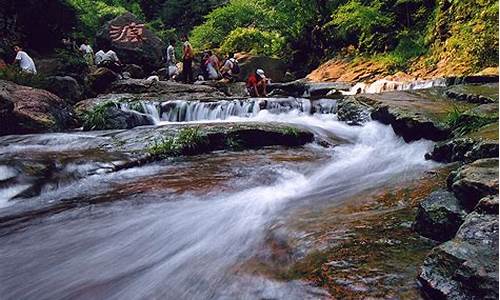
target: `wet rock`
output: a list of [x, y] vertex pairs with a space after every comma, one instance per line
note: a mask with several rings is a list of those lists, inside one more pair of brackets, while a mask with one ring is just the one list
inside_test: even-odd
[[83, 130], [94, 130], [117, 129], [128, 129], [133, 128], [138, 126], [149, 125], [154, 125], [154, 122], [150, 116], [133, 111], [128, 110], [126, 111], [122, 110], [115, 105], [111, 104], [105, 108], [102, 118], [103, 122], [95, 123], [83, 122]]
[[451, 173], [448, 178], [448, 187], [455, 195], [466, 209], [470, 211], [476, 206], [480, 199], [486, 196], [498, 194], [498, 166], [499, 162], [498, 158], [490, 158], [486, 159], [481, 159], [469, 164], [463, 166], [456, 171]]
[[47, 78], [49, 88], [47, 89], [51, 92], [57, 95], [65, 100], [70, 103], [73, 104], [77, 102], [82, 99], [83, 91], [81, 87], [77, 81], [73, 78], [69, 76], [54, 76]]
[[19, 85], [6, 81], [0, 80], [0, 112], [2, 117], [0, 120], [0, 135], [9, 134], [54, 131], [60, 131], [77, 125], [73, 110], [70, 105], [62, 99], [47, 91]]
[[87, 86], [89, 87], [91, 94], [96, 95], [101, 93], [107, 90], [111, 85], [115, 81], [119, 79], [119, 75], [111, 70], [107, 68], [98, 68], [97, 70], [88, 75], [87, 80]]
[[369, 121], [370, 117], [371, 107], [365, 104], [358, 101], [353, 97], [349, 97], [338, 101], [337, 108], [337, 115], [339, 121], [344, 121], [351, 125], [361, 125]]
[[240, 81], [246, 81], [249, 75], [254, 72], [258, 69], [264, 69], [266, 76], [274, 82], [283, 82], [284, 80], [287, 69], [287, 65], [283, 60], [275, 58], [264, 56], [252, 56], [241, 56], [237, 58], [239, 63], [240, 69], [240, 73], [238, 77]]
[[205, 96], [210, 95], [214, 97], [224, 97], [224, 94], [216, 88], [204, 85], [199, 85], [185, 84], [167, 81], [153, 81], [133, 79], [129, 79], [125, 80], [120, 80], [112, 84], [111, 90], [115, 93], [125, 93], [138, 94], [145, 93], [166, 94], [189, 95], [194, 99], [201, 95]]
[[465, 211], [460, 206], [458, 201], [452, 193], [444, 190], [439, 190], [434, 192], [421, 202], [419, 206], [414, 226], [414, 230], [423, 236], [438, 241], [447, 241], [453, 237], [464, 220], [466, 216]]
[[452, 86], [446, 90], [445, 94], [449, 97], [456, 100], [461, 101], [465, 101], [471, 103], [476, 103], [480, 104], [493, 103], [498, 101], [498, 82], [494, 84], [470, 85], [458, 85]]
[[143, 69], [139, 66], [135, 64], [128, 64], [124, 66], [123, 71], [129, 73], [131, 78], [136, 79], [141, 79], [145, 77], [145, 74]]
[[478, 159], [499, 157], [499, 147], [497, 141], [480, 140], [468, 138], [458, 138], [449, 141], [436, 144], [431, 152], [426, 154], [426, 159], [431, 159], [440, 162], [446, 162], [446, 163], [459, 161], [466, 162], [470, 162]]
[[384, 124], [390, 124], [393, 128], [396, 134], [401, 135], [406, 142], [422, 139], [437, 141], [445, 140], [451, 136], [451, 128], [442, 121], [442, 116], [453, 107], [453, 101], [446, 100], [436, 94], [434, 89], [427, 90], [401, 91], [379, 93], [381, 94], [364, 94], [355, 96], [358, 101], [373, 107], [371, 115], [372, 119], [379, 121]]
[[425, 260], [418, 278], [424, 295], [429, 299], [498, 299], [498, 224], [498, 215], [473, 213], [469, 214], [454, 239], [434, 248]]
[[499, 81], [499, 76], [497, 75], [492, 74], [490, 75], [475, 75], [456, 77], [450, 77], [446, 78], [447, 80], [447, 85], [471, 84], [481, 84], [494, 83], [498, 83]]
[[481, 214], [497, 214], [498, 216], [499, 210], [499, 199], [497, 195], [493, 195], [495, 196], [488, 196], [481, 199], [475, 209], [473, 210]]
[[144, 27], [144, 22], [140, 21], [137, 17], [130, 13], [126, 13], [123, 15], [119, 16], [108, 22], [103, 26], [97, 34], [96, 39], [97, 49], [104, 49], [106, 52], [109, 44], [116, 53], [119, 59], [126, 64], [134, 64], [142, 67], [146, 73], [156, 70], [161, 66], [163, 43], [152, 31]]

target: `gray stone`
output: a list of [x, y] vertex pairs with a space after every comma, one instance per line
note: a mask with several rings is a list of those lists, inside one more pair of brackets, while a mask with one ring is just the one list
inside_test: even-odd
[[498, 299], [498, 216], [489, 214], [480, 214], [474, 212], [469, 214], [454, 239], [434, 248], [425, 260], [418, 278], [424, 295], [429, 299]]
[[82, 99], [83, 91], [77, 80], [69, 76], [55, 76], [47, 78], [49, 87], [48, 86], [48, 90], [53, 93], [64, 99], [68, 102], [73, 104], [77, 102]]
[[498, 194], [498, 165], [499, 161], [498, 158], [490, 158], [486, 159], [481, 159], [469, 164], [463, 166], [455, 172], [452, 172], [448, 178], [448, 187], [455, 195], [466, 209], [470, 211], [476, 206], [480, 199], [486, 196]]
[[423, 236], [438, 241], [447, 241], [453, 237], [464, 220], [466, 216], [466, 212], [459, 205], [458, 201], [452, 193], [444, 190], [438, 190], [430, 195], [420, 203], [414, 227], [415, 231], [416, 231]]
[[338, 101], [337, 106], [337, 116], [339, 121], [344, 121], [351, 125], [362, 125], [370, 120], [370, 113], [372, 109], [368, 106], [358, 101], [353, 97], [349, 97]]

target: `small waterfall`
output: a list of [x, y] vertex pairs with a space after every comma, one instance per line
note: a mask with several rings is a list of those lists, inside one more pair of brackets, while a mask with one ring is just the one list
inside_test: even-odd
[[395, 91], [414, 90], [425, 89], [433, 87], [443, 87], [447, 86], [447, 81], [444, 77], [440, 79], [430, 80], [420, 80], [408, 82], [394, 81], [384, 79], [378, 80], [370, 84], [364, 83], [358, 83], [352, 87], [349, 91], [345, 92], [341, 91], [342, 95], [353, 95], [363, 93], [370, 94], [386, 92], [391, 91]]
[[327, 114], [332, 114], [336, 112], [336, 100], [328, 99], [321, 99], [312, 102], [308, 99], [288, 97], [290, 98], [258, 98], [243, 100], [224, 100], [212, 102], [173, 100], [160, 103], [149, 102], [131, 103], [121, 103], [121, 109], [126, 110], [134, 110], [149, 115], [154, 119], [155, 123], [164, 122], [185, 122], [219, 120], [225, 120], [232, 117], [247, 118], [251, 118], [257, 116], [261, 110], [265, 110], [272, 114], [278, 114], [287, 113], [293, 111], [309, 115], [314, 113]]

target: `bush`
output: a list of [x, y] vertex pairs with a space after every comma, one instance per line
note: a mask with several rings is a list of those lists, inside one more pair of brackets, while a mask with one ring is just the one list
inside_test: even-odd
[[222, 44], [221, 47], [222, 52], [226, 53], [239, 52], [248, 52], [256, 55], [258, 54], [270, 56], [279, 54], [284, 46], [284, 38], [280, 36], [280, 33], [264, 31], [254, 28], [235, 28], [227, 37]]
[[26, 86], [43, 89], [48, 89], [48, 83], [45, 77], [39, 74], [35, 75], [26, 73], [21, 71], [19, 67], [13, 66], [7, 66], [4, 68], [0, 69], [0, 79], [10, 81], [20, 85]]
[[113, 106], [117, 106], [116, 102], [110, 101], [98, 104], [91, 109], [80, 114], [79, 118], [81, 119], [84, 130], [91, 130], [106, 129], [108, 123], [107, 120], [107, 112], [108, 108]]
[[191, 41], [194, 47], [204, 49], [219, 47], [224, 41], [230, 32], [238, 28], [251, 27], [262, 29], [266, 29], [270, 27], [272, 23], [269, 12], [257, 1], [233, 0], [228, 5], [216, 9], [206, 16], [206, 20], [204, 24], [195, 27], [191, 33]]
[[163, 138], [149, 146], [147, 152], [154, 157], [161, 158], [172, 156], [197, 154], [205, 151], [208, 143], [207, 137], [201, 131], [199, 127], [193, 127], [189, 128], [182, 128], [175, 136], [171, 137]]
[[332, 20], [326, 26], [334, 26], [338, 31], [343, 39], [347, 41], [352, 38], [358, 45], [358, 49], [368, 51], [377, 48], [383, 48], [383, 39], [380, 38], [380, 33], [387, 31], [394, 21], [392, 14], [381, 11], [381, 2], [375, 1], [370, 5], [364, 5], [358, 0], [352, 0], [347, 3], [339, 7], [332, 16]]
[[78, 52], [65, 49], [57, 49], [55, 57], [60, 64], [56, 72], [61, 75], [65, 75], [70, 74], [74, 76], [79, 75], [75, 77], [82, 78], [88, 71], [88, 66], [83, 56]]

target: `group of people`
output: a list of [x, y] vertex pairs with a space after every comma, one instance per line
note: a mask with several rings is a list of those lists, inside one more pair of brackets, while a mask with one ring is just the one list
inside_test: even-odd
[[[196, 80], [221, 80], [225, 82], [232, 82], [240, 72], [239, 63], [232, 53], [228, 55], [223, 64], [221, 64], [219, 57], [209, 49], [203, 53], [200, 66], [201, 73]], [[181, 37], [182, 43], [182, 72], [179, 72], [175, 51], [176, 42], [175, 39], [171, 39], [164, 51], [164, 57], [166, 64], [166, 76], [167, 80], [177, 80], [179, 75], [184, 83], [193, 83], [193, 71], [192, 66], [194, 58], [194, 52], [186, 34]], [[246, 83], [247, 90], [249, 95], [255, 97], [265, 97], [267, 94], [267, 84], [269, 80], [266, 78], [265, 73], [262, 69], [257, 69], [254, 73], [250, 74]]]
[[[239, 63], [232, 53], [228, 55], [222, 65], [216, 54], [211, 51], [204, 51], [200, 65], [201, 71], [198, 80], [221, 80], [225, 82], [232, 82], [240, 72]], [[192, 65], [195, 55], [192, 47], [186, 35], [182, 36], [182, 73], [178, 71], [175, 49], [176, 42], [174, 39], [170, 40], [164, 52], [166, 64], [166, 78], [169, 80], [176, 80], [181, 74], [181, 78], [184, 83], [193, 83], [194, 81]], [[77, 51], [82, 55], [89, 67], [106, 67], [120, 74], [122, 69], [122, 64], [116, 53], [112, 49], [100, 50], [95, 53], [89, 43], [85, 39], [78, 48], [75, 42], [68, 38], [62, 40], [63, 47], [69, 50]], [[269, 81], [266, 76], [264, 70], [258, 69], [249, 75], [246, 81], [246, 86], [248, 94], [253, 97], [263, 97], [267, 96], [267, 85]], [[34, 61], [20, 46], [17, 45], [13, 48], [16, 53], [15, 61], [23, 72], [36, 75], [37, 71]]]

